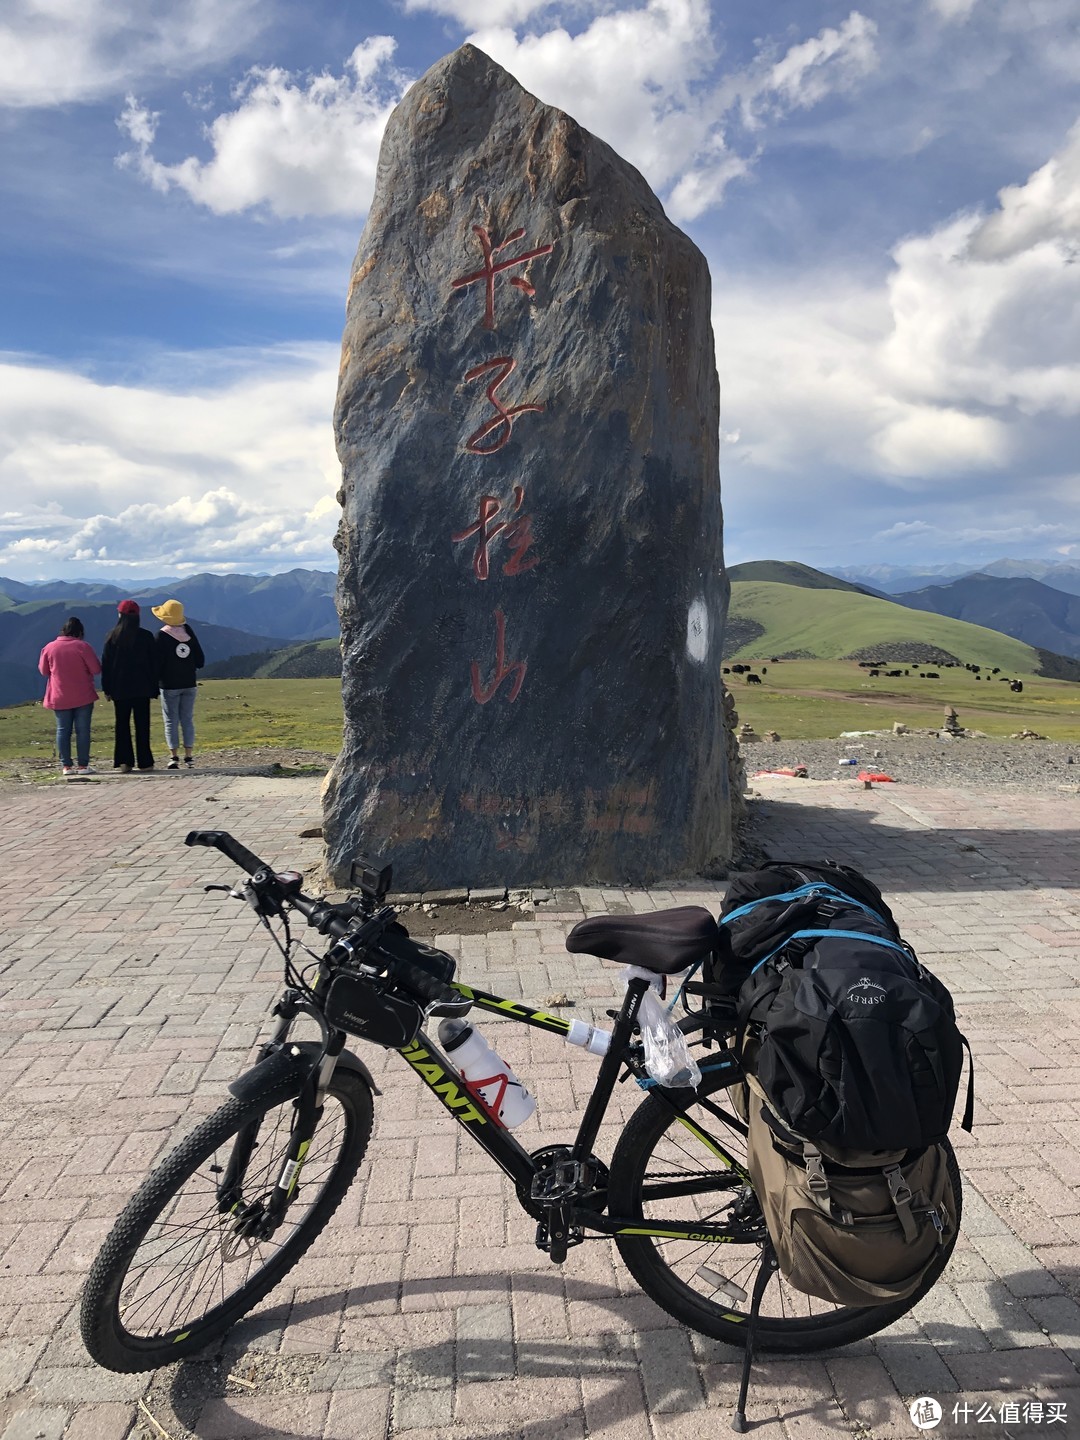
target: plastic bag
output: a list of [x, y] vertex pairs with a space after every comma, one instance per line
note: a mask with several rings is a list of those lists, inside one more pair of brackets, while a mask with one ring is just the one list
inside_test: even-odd
[[690, 1054], [686, 1038], [651, 985], [642, 998], [637, 1018], [644, 1044], [645, 1066], [652, 1079], [666, 1088], [695, 1088], [702, 1082], [700, 1069]]

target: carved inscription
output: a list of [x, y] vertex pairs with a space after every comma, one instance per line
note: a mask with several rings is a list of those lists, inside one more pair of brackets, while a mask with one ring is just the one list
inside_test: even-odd
[[[506, 247], [523, 238], [525, 234], [524, 228], [516, 229], [497, 245], [493, 244], [486, 228], [475, 224], [472, 229], [479, 241], [483, 255], [482, 268], [452, 281], [453, 290], [463, 289], [482, 281], [485, 287], [485, 308], [483, 328], [489, 331], [495, 329], [495, 277], [506, 270], [523, 265], [534, 259], [551, 253], [554, 245], [546, 244], [505, 259], [496, 259]], [[535, 288], [522, 276], [510, 277], [510, 284], [531, 298], [535, 295]]]
[[[474, 539], [471, 570], [476, 581], [487, 582], [491, 575], [491, 546], [499, 539], [508, 553], [501, 566], [502, 577], [516, 578], [535, 568], [541, 557], [534, 552], [533, 517], [522, 513], [525, 491], [521, 484], [512, 485], [512, 501], [506, 504], [496, 495], [487, 492], [479, 495], [475, 520], [450, 535], [454, 545]], [[487, 460], [499, 453], [510, 441], [517, 417], [529, 413], [542, 414], [545, 405], [531, 401], [509, 406], [499, 392], [518, 366], [516, 356], [504, 354], [478, 361], [464, 373], [465, 384], [486, 380], [485, 392], [493, 413], [464, 440], [464, 451]], [[503, 251], [525, 238], [525, 228], [516, 229], [496, 244], [485, 226], [472, 226], [483, 256], [482, 267], [452, 280], [451, 287], [458, 292], [483, 282], [485, 299], [482, 328], [489, 331], [496, 329], [496, 277], [552, 253], [553, 245], [549, 243], [503, 255]], [[492, 611], [495, 624], [495, 664], [488, 680], [483, 678], [481, 660], [473, 659], [470, 664], [471, 693], [477, 704], [486, 705], [502, 690], [507, 704], [514, 704], [521, 693], [528, 667], [527, 658], [507, 659], [507, 616], [501, 604]], [[536, 291], [525, 275], [507, 276], [510, 285], [531, 299]]]

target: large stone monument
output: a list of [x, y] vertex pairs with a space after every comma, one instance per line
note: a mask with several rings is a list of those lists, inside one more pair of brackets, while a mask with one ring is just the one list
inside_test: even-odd
[[343, 883], [358, 849], [393, 860], [396, 888], [414, 891], [458, 884], [641, 883], [698, 870], [729, 855], [731, 829], [720, 659], [727, 600], [718, 469], [718, 398], [706, 260], [670, 221], [638, 171], [566, 115], [541, 103], [483, 53], [468, 44], [437, 63], [407, 94], [386, 126], [374, 199], [351, 274], [336, 413], [343, 514], [337, 538], [345, 721], [343, 748], [325, 788], [325, 826], [330, 871]]

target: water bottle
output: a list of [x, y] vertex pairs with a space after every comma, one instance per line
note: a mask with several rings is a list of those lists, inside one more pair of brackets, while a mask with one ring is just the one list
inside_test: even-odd
[[464, 1021], [450, 1018], [441, 1021], [438, 1032], [440, 1044], [468, 1085], [470, 1092], [490, 1114], [509, 1129], [521, 1124], [533, 1114], [536, 1104], [535, 1100], [505, 1061], [500, 1058], [476, 1027]]
[[855, 758], [840, 758], [837, 762], [838, 766], [855, 766], [860, 762]]

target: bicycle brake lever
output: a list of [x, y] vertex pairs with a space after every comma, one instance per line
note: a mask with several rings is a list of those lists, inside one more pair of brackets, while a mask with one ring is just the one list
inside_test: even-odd
[[232, 893], [232, 887], [224, 884], [205, 884], [203, 887], [204, 892], [217, 891], [223, 891], [227, 893]]

